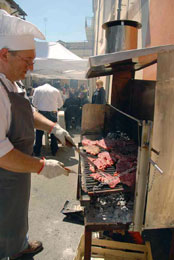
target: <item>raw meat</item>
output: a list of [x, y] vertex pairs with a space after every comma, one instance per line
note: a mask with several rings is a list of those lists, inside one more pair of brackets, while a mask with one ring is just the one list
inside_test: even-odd
[[92, 145], [87, 145], [82, 147], [84, 148], [82, 149], [86, 150], [86, 152], [92, 155], [96, 155], [100, 152], [100, 148], [98, 146]]
[[136, 176], [136, 172], [134, 169], [132, 172], [128, 172], [127, 174], [122, 175], [117, 172], [114, 173], [114, 176], [119, 176], [120, 182], [127, 185], [127, 186], [131, 186], [130, 187], [134, 185], [135, 183]]
[[120, 180], [119, 178], [115, 178], [111, 175], [107, 173], [105, 174], [101, 174], [97, 172], [98, 173], [93, 173], [89, 175], [96, 180], [105, 184], [109, 184], [107, 185], [111, 188], [114, 188], [119, 182], [120, 184]]
[[[135, 183], [136, 173], [135, 169], [137, 164], [137, 147], [133, 140], [119, 139], [113, 139], [105, 138], [98, 140], [93, 141], [86, 138], [81, 141], [87, 153], [94, 155], [98, 155], [98, 159], [94, 158], [88, 157], [97, 167], [89, 166], [90, 171], [93, 172], [90, 176], [101, 183], [108, 184], [110, 188], [114, 188], [120, 182], [128, 186], [132, 187]], [[116, 171], [113, 177], [111, 174], [107, 173], [96, 172], [96, 168], [100, 170], [104, 171], [108, 167], [116, 164]], [[98, 146], [108, 151], [98, 153], [96, 146]], [[110, 153], [108, 152], [110, 149]]]
[[[114, 162], [111, 157], [109, 153], [107, 152], [103, 152], [99, 154], [97, 159], [96, 159], [89, 157], [87, 158], [90, 159], [96, 166], [96, 168], [103, 171], [104, 170], [108, 167], [113, 165], [114, 163]], [[90, 165], [90, 169], [92, 172], [96, 172], [95, 171], [94, 167]]]
[[131, 186], [130, 187], [134, 185], [135, 184], [136, 176], [136, 171], [135, 171], [133, 172], [132, 172], [122, 176], [120, 176], [120, 182], [127, 185], [127, 186]]
[[136, 166], [136, 161], [133, 161], [129, 160], [129, 158], [125, 159], [121, 159], [117, 162], [116, 166], [116, 170], [119, 174], [120, 173], [129, 169], [135, 166]]
[[96, 145], [97, 145], [102, 148], [106, 150], [109, 150], [115, 147], [115, 141], [117, 140], [105, 139], [107, 138], [104, 139], [103, 137], [103, 139], [96, 141]]
[[109, 152], [103, 152], [99, 154], [98, 157], [99, 158], [104, 161], [104, 164], [106, 160], [107, 166], [112, 166], [114, 163], [114, 161], [113, 161], [111, 156], [110, 156]]
[[96, 144], [97, 140], [95, 141], [89, 140], [91, 139], [84, 138], [82, 141], [82, 145], [85, 146], [97, 145]]

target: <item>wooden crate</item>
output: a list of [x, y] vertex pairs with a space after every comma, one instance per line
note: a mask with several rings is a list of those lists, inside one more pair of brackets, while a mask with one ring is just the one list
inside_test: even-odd
[[[114, 241], [99, 239], [92, 239], [91, 255], [91, 260], [153, 260], [151, 250], [150, 242], [147, 241], [144, 245], [135, 244], [131, 243], [118, 242]], [[81, 238], [77, 251], [77, 253], [74, 259], [75, 260], [84, 260], [84, 234]]]

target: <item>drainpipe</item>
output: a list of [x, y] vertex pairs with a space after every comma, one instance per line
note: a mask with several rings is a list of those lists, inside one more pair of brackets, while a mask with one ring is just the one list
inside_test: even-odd
[[117, 15], [117, 20], [120, 20], [121, 18], [121, 12], [122, 0], [119, 0], [118, 4]]
[[98, 43], [99, 33], [99, 29], [100, 15], [101, 1], [102, 0], [98, 0], [98, 15], [97, 28], [97, 32], [96, 45], [96, 55], [98, 55]]
[[129, 0], [128, 0], [127, 5], [126, 18], [128, 21], [129, 8]]

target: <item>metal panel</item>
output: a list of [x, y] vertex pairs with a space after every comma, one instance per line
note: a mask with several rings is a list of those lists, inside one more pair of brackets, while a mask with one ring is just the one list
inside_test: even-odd
[[145, 224], [145, 229], [162, 228], [169, 228], [174, 227], [174, 144], [173, 146], [174, 138], [174, 51], [159, 54], [158, 61], [157, 83], [156, 87], [155, 100], [154, 125], [153, 133], [152, 148], [157, 152], [151, 152], [151, 157], [163, 171], [165, 173], [161, 174], [155, 170], [154, 166], [151, 164], [150, 172], [150, 176], [148, 192], [146, 213]]
[[105, 110], [105, 105], [93, 104], [86, 104], [83, 106], [82, 115], [82, 134], [93, 132], [91, 133], [100, 133], [102, 132], [104, 128]]

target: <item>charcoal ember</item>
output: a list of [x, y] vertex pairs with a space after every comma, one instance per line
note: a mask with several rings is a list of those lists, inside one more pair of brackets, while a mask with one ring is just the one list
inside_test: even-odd
[[137, 153], [138, 149], [137, 145], [133, 144], [125, 146], [124, 152], [129, 153]]
[[[120, 193], [105, 195], [99, 196], [93, 200], [91, 204], [87, 207], [87, 212], [90, 216], [90, 220], [93, 221], [100, 221], [105, 222], [120, 223], [124, 224], [131, 223], [133, 219], [133, 201], [130, 202], [130, 197], [124, 193], [120, 192]], [[127, 206], [128, 204], [129, 202], [129, 207]]]

